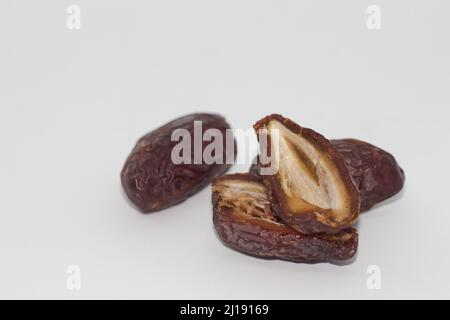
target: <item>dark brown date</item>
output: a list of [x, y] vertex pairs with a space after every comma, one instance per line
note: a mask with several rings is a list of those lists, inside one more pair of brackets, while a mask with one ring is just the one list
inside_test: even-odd
[[[178, 118], [156, 129], [140, 138], [125, 163], [121, 173], [122, 186], [131, 202], [142, 212], [148, 213], [164, 209], [177, 204], [183, 201], [209, 184], [213, 177], [225, 173], [231, 165], [229, 159], [234, 160], [236, 153], [235, 139], [226, 132], [230, 127], [223, 117], [214, 114], [198, 113]], [[180, 152], [182, 156], [190, 160], [179, 163], [173, 161], [172, 152], [175, 146], [179, 145], [182, 139], [172, 141], [172, 134], [177, 128], [189, 133], [189, 138], [186, 142], [190, 145], [190, 149], [184, 149]], [[210, 137], [204, 140], [204, 133], [209, 129], [214, 129], [222, 135], [221, 153], [217, 152], [218, 148], [211, 151], [211, 144], [218, 141]], [[214, 157], [221, 156], [222, 161], [205, 162], [203, 158], [203, 151], [208, 147]], [[227, 142], [232, 144], [232, 148], [228, 147]]]
[[[360, 208], [361, 212], [367, 211], [375, 205], [395, 195], [400, 192], [404, 184], [405, 178], [404, 173], [393, 156], [389, 153], [375, 146], [365, 142], [353, 139], [330, 140], [333, 146], [341, 155], [356, 187], [359, 191], [360, 195]], [[258, 161], [256, 159], [250, 168], [250, 173], [261, 180], [259, 170], [260, 170]]]
[[[271, 174], [261, 174], [262, 178], [269, 191], [274, 212], [287, 224], [300, 232], [309, 234], [322, 233], [337, 233], [341, 230], [348, 228], [355, 223], [359, 215], [360, 203], [359, 193], [353, 182], [342, 157], [329, 141], [317, 132], [300, 126], [291, 120], [275, 114], [263, 118], [254, 125], [263, 154], [268, 154], [270, 162], [261, 163], [261, 171], [265, 168], [276, 168], [275, 173]], [[267, 143], [263, 143], [267, 138]]]
[[347, 260], [353, 257], [357, 251], [358, 237], [356, 230], [351, 228], [343, 230], [333, 235], [323, 234], [303, 234], [286, 225], [283, 221], [274, 215], [269, 197], [267, 188], [259, 179], [249, 174], [233, 174], [215, 178], [212, 185], [213, 219], [215, 228], [222, 241], [228, 246], [243, 253], [262, 258], [289, 260], [287, 261], [314, 263], [321, 262], [330, 262]]
[[340, 140], [331, 140], [331, 144], [342, 156], [355, 185], [359, 191], [361, 202], [361, 211], [366, 211], [378, 203], [397, 194], [403, 187], [405, 179], [404, 171], [400, 167], [394, 157], [389, 153], [369, 143], [353, 139], [342, 139]]

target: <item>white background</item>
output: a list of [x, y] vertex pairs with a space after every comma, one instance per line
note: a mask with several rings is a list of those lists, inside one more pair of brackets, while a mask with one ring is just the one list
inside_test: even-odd
[[[446, 1], [312, 1], [261, 0], [119, 1], [105, 0], [37, 1], [1, 0], [0, 9], [0, 298], [283, 298], [450, 298], [449, 166], [450, 48], [450, 3]], [[137, 137], [178, 116], [195, 111], [218, 112], [225, 115], [234, 128], [249, 128], [258, 118], [277, 111], [332, 138], [351, 137], [367, 140], [394, 153], [407, 175], [404, 193], [361, 217], [358, 227], [360, 235], [359, 253], [353, 264], [342, 266], [326, 264], [309, 265], [255, 259], [225, 248], [214, 234], [209, 187], [177, 207], [149, 215], [140, 214], [128, 204], [121, 192], [119, 172]], [[66, 289], [66, 267], [73, 264], [81, 266], [82, 286], [78, 292]], [[81, 30], [66, 29], [66, 8], [73, 3], [81, 6]], [[368, 30], [366, 8], [375, 3], [382, 9], [382, 30]], [[367, 290], [367, 266], [378, 265], [382, 273], [382, 290]]]

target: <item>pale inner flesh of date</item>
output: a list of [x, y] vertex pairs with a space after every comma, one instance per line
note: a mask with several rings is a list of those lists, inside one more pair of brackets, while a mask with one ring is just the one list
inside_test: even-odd
[[332, 160], [323, 152], [301, 135], [295, 134], [278, 121], [273, 120], [268, 123], [267, 128], [270, 134], [274, 130], [278, 130], [279, 146], [274, 148], [275, 154], [273, 158], [278, 172], [280, 184], [287, 201], [286, 205], [290, 212], [297, 214], [305, 212], [318, 212], [325, 213], [337, 223], [346, 218], [351, 206], [350, 196]]
[[213, 185], [213, 192], [218, 192], [221, 196], [219, 206], [223, 206], [233, 208], [236, 213], [266, 220], [275, 223], [279, 220], [273, 215], [271, 208], [271, 204], [268, 196], [266, 187], [262, 184], [256, 183], [251, 181], [235, 179], [221, 179], [220, 182]]

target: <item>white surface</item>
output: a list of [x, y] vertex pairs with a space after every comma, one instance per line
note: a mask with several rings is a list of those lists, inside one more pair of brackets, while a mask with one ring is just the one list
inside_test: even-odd
[[[450, 298], [449, 212], [450, 64], [450, 3], [446, 1], [375, 1], [382, 9], [382, 30], [373, 31], [366, 29], [366, 9], [373, 1], [210, 1], [100, 1], [74, 0], [34, 1], [2, 0], [0, 4], [0, 235], [0, 298], [287, 298]], [[277, 111], [332, 138], [358, 137], [393, 152], [407, 173], [406, 188], [400, 197], [360, 217], [360, 251], [354, 263], [343, 267], [327, 264], [309, 265], [254, 259], [228, 249], [219, 242], [212, 227], [209, 187], [179, 206], [155, 214], [142, 215], [129, 206], [121, 193], [119, 174], [124, 161], [138, 137], [169, 120], [192, 111], [222, 112], [235, 128], [247, 128], [263, 115]], [[69, 31], [66, 27], [66, 7], [72, 3], [81, 6], [82, 30]], [[73, 264], [81, 266], [82, 286], [78, 292], [66, 289], [66, 267]], [[367, 266], [378, 265], [382, 273], [382, 290], [367, 290]]]

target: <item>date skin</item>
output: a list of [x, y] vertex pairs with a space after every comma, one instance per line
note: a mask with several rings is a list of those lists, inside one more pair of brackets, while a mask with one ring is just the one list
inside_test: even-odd
[[375, 205], [391, 197], [400, 192], [404, 185], [405, 179], [404, 172], [395, 159], [391, 154], [377, 147], [366, 142], [353, 139], [342, 139], [340, 140], [330, 140], [333, 146], [342, 156], [349, 172], [355, 185], [359, 191], [361, 202], [361, 211], [367, 211]]
[[260, 258], [285, 260], [295, 262], [309, 263], [345, 261], [353, 257], [357, 251], [358, 241], [358, 235], [355, 229], [351, 228], [345, 229], [334, 235], [323, 234], [304, 234], [288, 226], [274, 214], [266, 187], [259, 178], [245, 173], [243, 174], [233, 174], [215, 178], [212, 187], [213, 218], [214, 226], [223, 243], [237, 251]]
[[[346, 167], [349, 172], [353, 182], [359, 191], [360, 197], [360, 208], [361, 212], [367, 211], [377, 204], [399, 193], [404, 186], [405, 178], [404, 172], [395, 159], [391, 154], [373, 145], [366, 142], [354, 139], [338, 139], [330, 141], [334, 148], [340, 153], [344, 160]], [[260, 166], [256, 159], [250, 169], [250, 173], [261, 180], [259, 172]]]
[[[213, 177], [223, 174], [230, 168], [230, 164], [224, 163], [227, 158], [226, 138], [226, 130], [231, 128], [223, 117], [215, 114], [197, 113], [180, 117], [154, 130], [140, 138], [126, 161], [121, 172], [121, 180], [123, 188], [130, 201], [143, 213], [148, 213], [158, 211], [180, 203], [210, 184]], [[209, 129], [218, 129], [223, 135], [223, 163], [206, 164], [203, 160], [201, 164], [194, 164], [194, 121], [201, 121], [202, 127], [202, 138], [204, 132]], [[172, 132], [176, 129], [186, 129], [191, 134], [191, 163], [174, 164], [171, 157], [172, 149], [180, 142], [171, 140]], [[202, 141], [202, 152], [210, 142]], [[236, 147], [234, 139], [234, 154], [230, 156], [234, 159], [236, 152]]]

